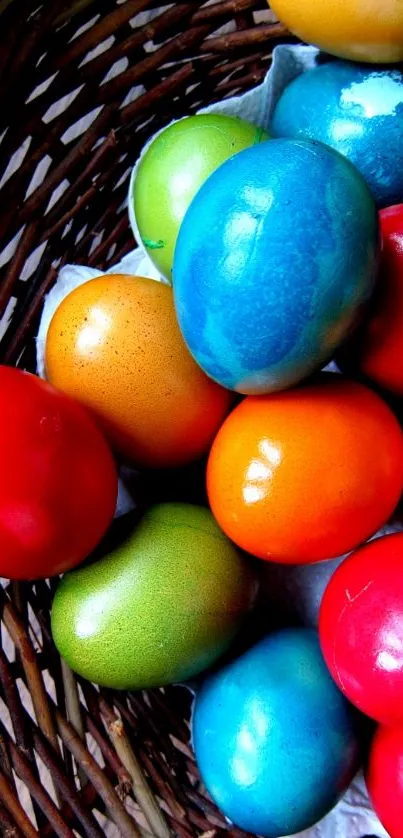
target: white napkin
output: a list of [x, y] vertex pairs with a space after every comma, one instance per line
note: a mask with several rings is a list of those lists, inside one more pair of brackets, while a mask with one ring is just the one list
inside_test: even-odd
[[[315, 47], [282, 45], [275, 48], [271, 67], [262, 84], [245, 94], [227, 99], [198, 111], [202, 113], [216, 113], [238, 116], [263, 128], [268, 128], [273, 110], [283, 90], [293, 79], [315, 66], [319, 52]], [[371, 808], [362, 775], [359, 774], [342, 800], [334, 810], [316, 826], [299, 834], [298, 838], [362, 838], [367, 835], [389, 838]], [[319, 604], [328, 579], [341, 560], [307, 567], [290, 568], [272, 567], [273, 580], [285, 606], [291, 601], [305, 625], [316, 625]], [[44, 351], [48, 327], [53, 314], [60, 303], [70, 291], [92, 278], [100, 275], [104, 272], [81, 266], [67, 265], [61, 269], [57, 282], [46, 298], [37, 339], [37, 364], [38, 374], [44, 377]], [[122, 273], [145, 276], [158, 280], [164, 281], [149, 259], [145, 250], [140, 246], [124, 257], [122, 261], [109, 269], [107, 273]], [[144, 147], [131, 175], [128, 197], [128, 210], [131, 227], [136, 240], [140, 242], [132, 197], [138, 163], [154, 137], [152, 137]], [[117, 514], [121, 514], [134, 506], [121, 480]]]

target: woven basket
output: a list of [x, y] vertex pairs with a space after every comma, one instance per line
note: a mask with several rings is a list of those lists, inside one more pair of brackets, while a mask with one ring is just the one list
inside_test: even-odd
[[[134, 246], [125, 204], [130, 169], [147, 137], [168, 121], [258, 84], [269, 66], [272, 48], [288, 36], [262, 0], [196, 0], [163, 5], [164, 0], [0, 0], [0, 111], [3, 120], [0, 135], [0, 361], [34, 370], [34, 340], [43, 297], [53, 284], [61, 265], [72, 261], [107, 269]], [[227, 824], [203, 790], [189, 745], [190, 696], [186, 690], [174, 687], [145, 693], [112, 693], [77, 679], [61, 662], [50, 637], [49, 614], [54, 582], [0, 587], [2, 597], [0, 668], [0, 834], [7, 836], [89, 836], [145, 836], [190, 838], [197, 836], [244, 835]], [[181, 487], [189, 500], [189, 475]], [[159, 492], [166, 499], [165, 482], [158, 482]]]

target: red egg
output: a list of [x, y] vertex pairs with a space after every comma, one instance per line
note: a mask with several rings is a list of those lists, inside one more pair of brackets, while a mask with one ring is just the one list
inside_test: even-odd
[[320, 613], [320, 634], [322, 649], [326, 662], [339, 688], [358, 709], [379, 722], [389, 725], [403, 723], [403, 532], [377, 539], [358, 550], [343, 562], [332, 577], [325, 592]]
[[373, 740], [367, 772], [366, 780], [369, 794], [374, 808], [380, 820], [387, 831], [392, 838], [403, 838], [403, 727], [386, 727], [380, 726]]
[[348, 369], [355, 368], [382, 387], [398, 395], [403, 395], [403, 208], [403, 204], [384, 209], [380, 214], [380, 219], [383, 244], [379, 279], [377, 288], [368, 317], [356, 336], [342, 353], [341, 364]]

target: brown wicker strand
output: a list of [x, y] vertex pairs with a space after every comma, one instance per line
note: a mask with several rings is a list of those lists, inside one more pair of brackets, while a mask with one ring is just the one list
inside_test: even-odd
[[80, 764], [105, 804], [111, 816], [120, 830], [123, 838], [140, 838], [141, 834], [116, 795], [112, 786], [94, 759], [87, 750], [74, 730], [65, 720], [60, 711], [56, 710], [55, 714], [58, 731], [65, 745]]
[[21, 838], [22, 834], [15, 822], [7, 811], [4, 806], [0, 804], [0, 834], [5, 838]]
[[35, 653], [24, 626], [11, 603], [5, 599], [3, 603], [3, 617], [4, 623], [19, 653], [30, 691], [37, 720], [46, 737], [53, 746], [58, 750], [58, 741], [42, 677], [37, 664]]
[[0, 316], [4, 311], [9, 299], [13, 292], [15, 284], [19, 277], [26, 260], [32, 249], [39, 222], [36, 220], [29, 223], [25, 229], [18, 248], [0, 287]]
[[131, 779], [135, 796], [143, 812], [152, 831], [157, 838], [170, 838], [171, 833], [168, 827], [160, 809], [156, 804], [155, 799], [144, 776], [126, 733], [122, 720], [115, 715], [103, 698], [100, 702], [100, 709], [105, 721], [107, 731], [116, 750]]
[[0, 772], [0, 799], [2, 802], [4, 807], [10, 814], [22, 833], [27, 838], [37, 838], [38, 834], [22, 807], [17, 797], [14, 793], [13, 789], [7, 777]]
[[13, 766], [17, 774], [25, 783], [29, 789], [32, 796], [36, 801], [52, 826], [56, 834], [61, 838], [75, 838], [72, 830], [67, 826], [55, 805], [47, 792], [41, 784], [36, 778], [27, 759], [23, 756], [22, 752], [12, 743], [10, 743], [10, 750]]

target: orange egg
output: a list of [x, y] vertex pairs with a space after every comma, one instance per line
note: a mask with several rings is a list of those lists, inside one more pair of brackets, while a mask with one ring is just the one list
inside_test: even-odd
[[55, 312], [48, 331], [45, 354], [46, 376], [57, 388], [75, 397], [88, 406], [100, 422], [115, 449], [133, 461], [148, 466], [175, 466], [196, 459], [207, 452], [217, 430], [229, 409], [230, 394], [207, 377], [196, 364], [186, 347], [177, 325], [171, 288], [150, 279], [120, 275], [105, 275], [83, 284], [68, 295]]
[[300, 388], [262, 397], [248, 397], [227, 418], [216, 437], [208, 462], [207, 485], [212, 511], [224, 532], [244, 550], [261, 558], [284, 563], [309, 563], [343, 554], [367, 539], [388, 519], [398, 502], [403, 486], [403, 436], [397, 420], [387, 405], [367, 387], [332, 374], [320, 376], [318, 380]]
[[403, 7], [402, 0], [308, 0], [270, 0], [270, 6], [281, 21], [293, 32], [306, 42], [311, 43], [334, 55], [356, 61], [376, 63], [395, 63], [403, 60]]

